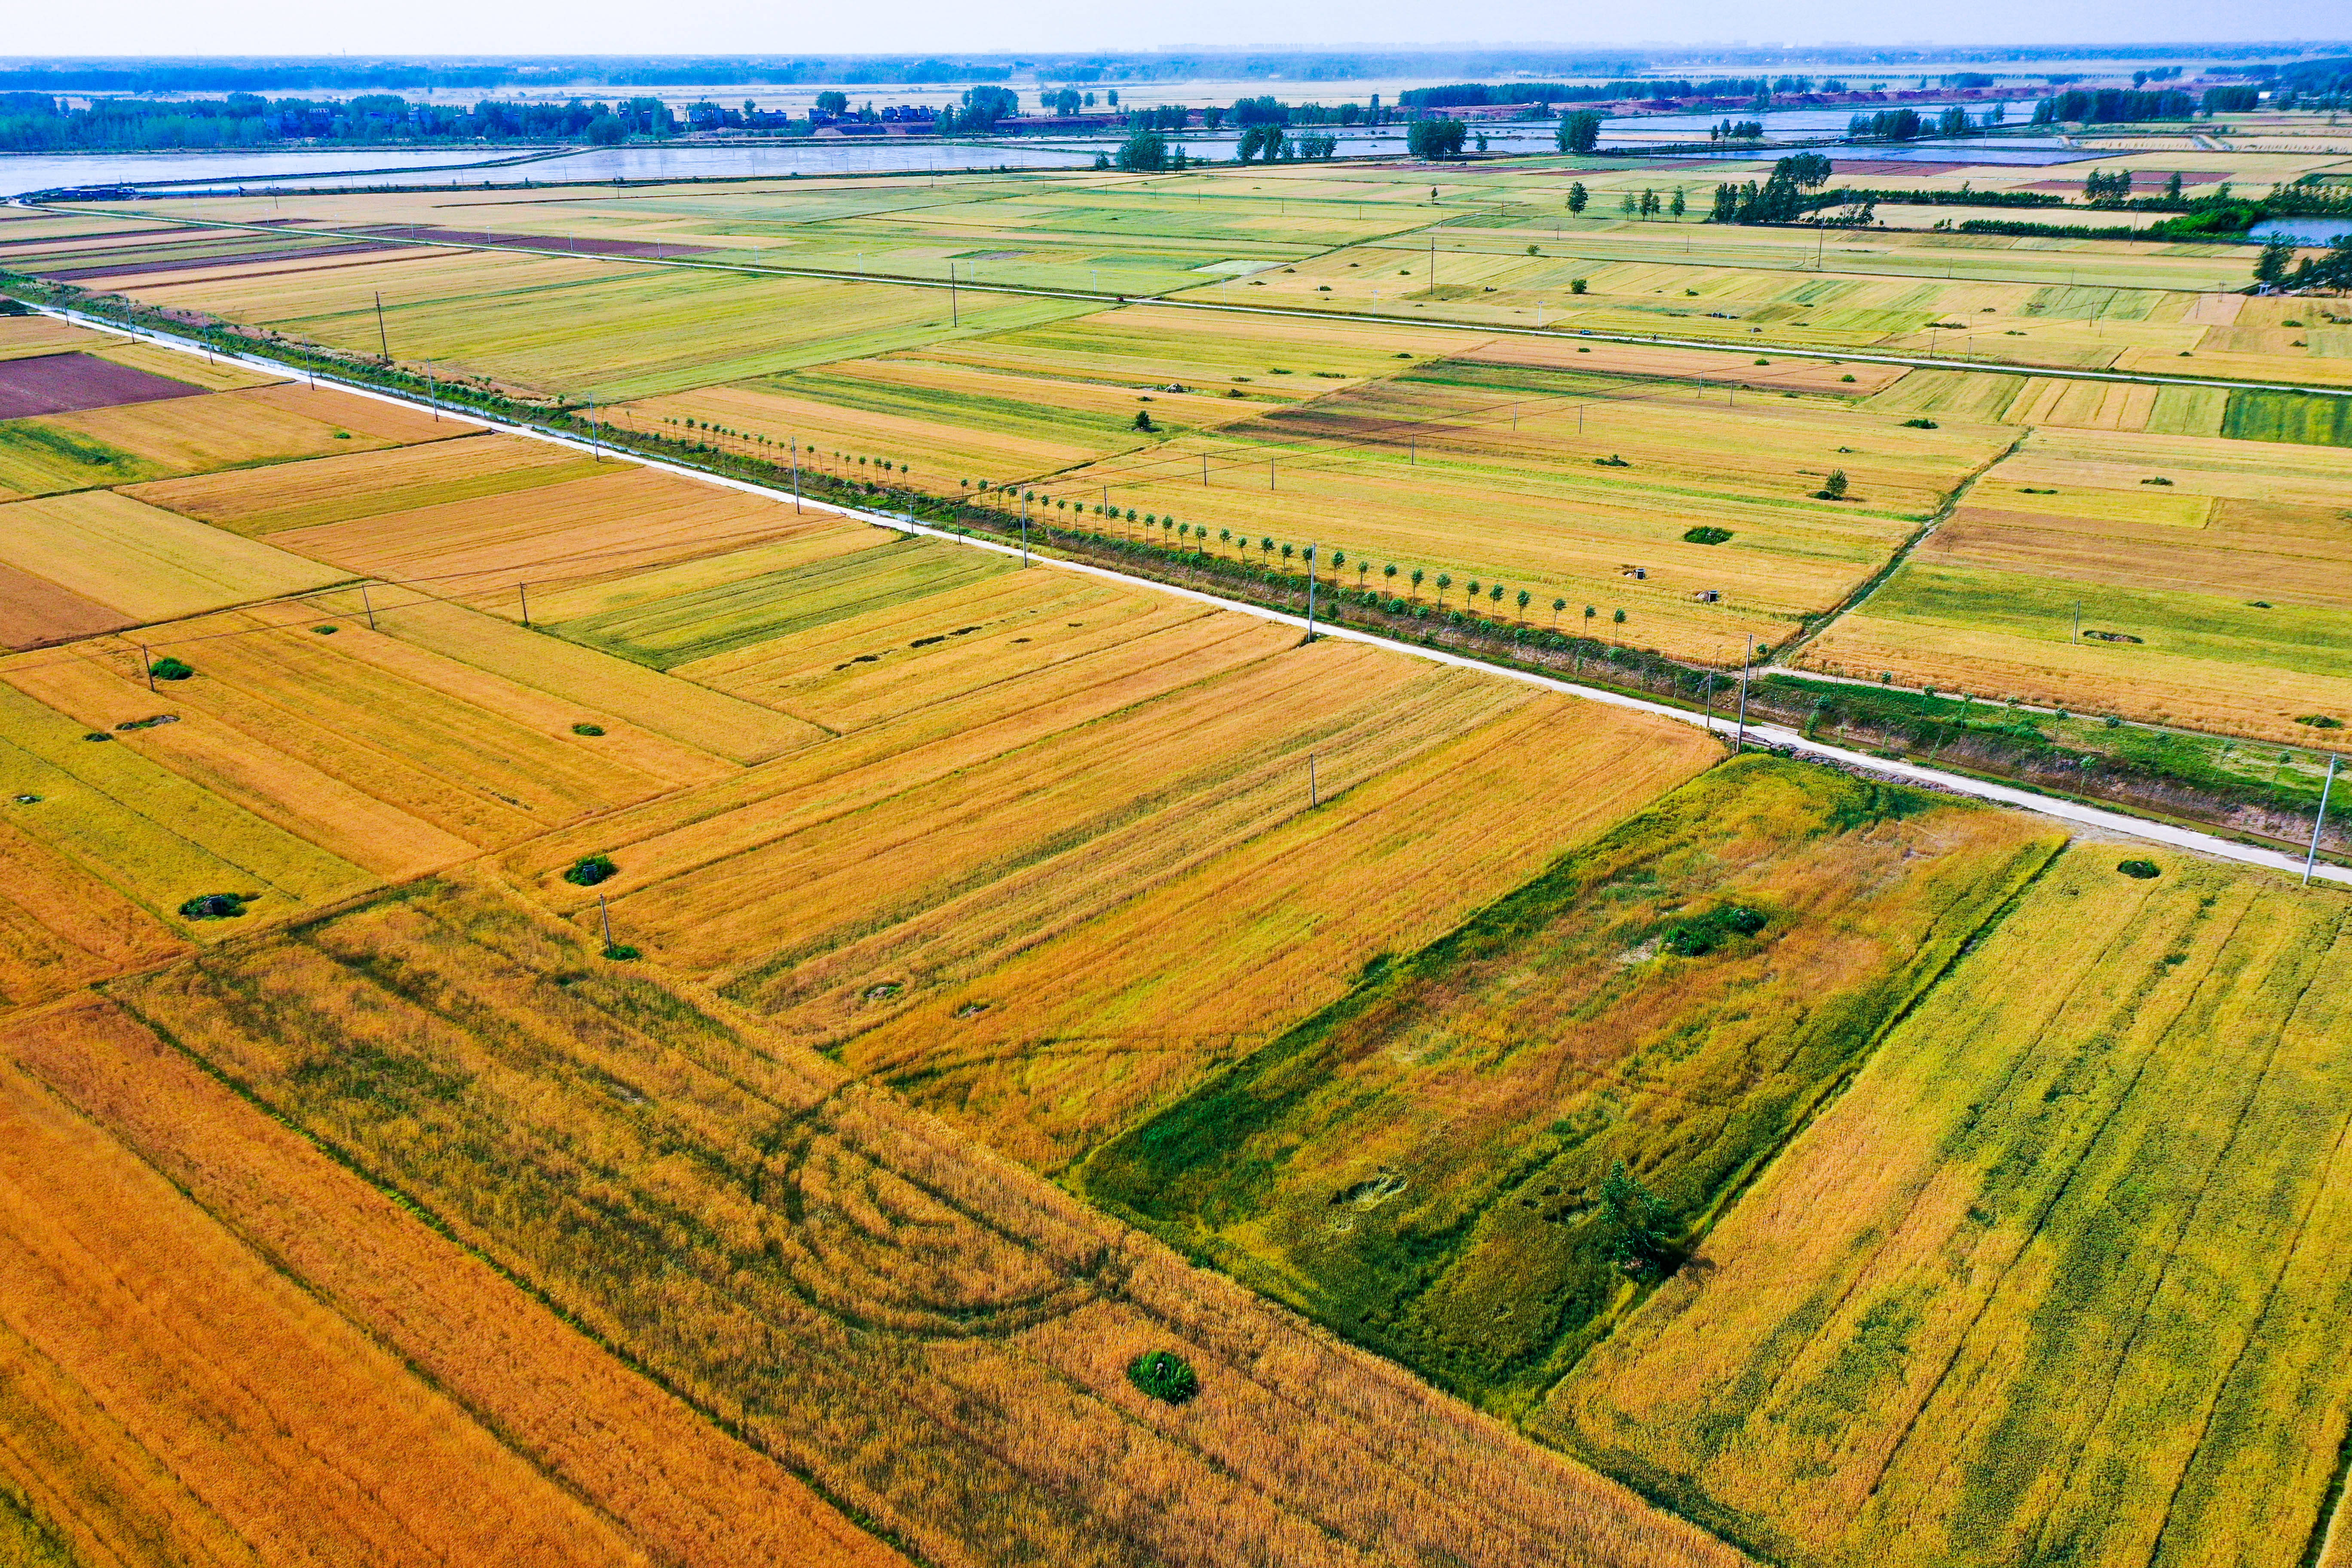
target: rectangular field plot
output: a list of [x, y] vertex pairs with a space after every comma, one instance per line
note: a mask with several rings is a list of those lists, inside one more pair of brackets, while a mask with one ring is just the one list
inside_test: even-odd
[[1139, 661], [1182, 658], [1190, 638], [1160, 639], [1159, 633], [1228, 617], [1207, 606], [1069, 573], [970, 572], [941, 577], [939, 591], [879, 606], [858, 606], [854, 614], [784, 636], [673, 667], [685, 679], [766, 702], [845, 732], [887, 723], [908, 728], [929, 711], [958, 709], [992, 689], [1008, 705], [1058, 684], [1068, 671], [1114, 664], [1124, 647]]
[[75, 639], [133, 624], [135, 617], [96, 602], [44, 579], [5, 565], [0, 565], [0, 647], [20, 649]]
[[[134, 1061], [157, 1050], [150, 1028], [345, 1158], [689, 1403], [698, 1415], [837, 1499], [928, 1563], [1045, 1562], [1103, 1568], [1181, 1555], [1205, 1568], [1274, 1561], [1323, 1568], [1393, 1556], [1500, 1568], [1562, 1555], [1648, 1568], [1732, 1563], [1725, 1548], [1368, 1355], [1312, 1333], [1012, 1165], [974, 1153], [926, 1118], [737, 1011], [601, 959], [576, 933], [492, 890], [427, 882], [278, 940], [110, 989], [138, 1028], [93, 1048]], [[535, 1402], [528, 1361], [499, 1377], [454, 1360], [456, 1335], [419, 1336], [424, 1291], [353, 1300], [347, 1269], [297, 1236], [288, 1267], [325, 1276], [318, 1289], [391, 1346], [417, 1345], [437, 1384], [495, 1414]], [[594, 1446], [549, 1452], [579, 1421], [501, 1418], [515, 1445], [625, 1523], [670, 1489], [660, 1468], [631, 1490], [578, 1471], [578, 1458], [619, 1448], [661, 1468], [675, 1451], [625, 1418]], [[204, 1159], [203, 1148], [92, 1077], [68, 1035], [16, 1045], [175, 1173]], [[712, 1546], [660, 1557], [715, 1564], [764, 1557], [745, 1536], [775, 1509], [807, 1510], [805, 1493], [745, 1507], [710, 1499]], [[1199, 1371], [1201, 1394], [1179, 1410], [1150, 1401], [1128, 1382], [1126, 1363], [1156, 1346], [1176, 1346]], [[188, 1184], [241, 1212], [262, 1206], [201, 1166]], [[865, 1562], [817, 1528], [793, 1561]], [[177, 1073], [161, 1091], [184, 1100], [205, 1078]], [[593, 1194], [578, 1179], [588, 1150], [598, 1172]]]
[[[179, 935], [213, 941], [373, 887], [366, 870], [243, 807], [85, 723], [8, 685], [0, 684], [0, 796], [9, 799], [7, 826], [113, 889]], [[217, 894], [243, 894], [248, 904], [244, 918], [189, 920], [177, 912], [187, 901]], [[159, 696], [141, 717], [171, 710], [171, 703]]]
[[[994, 964], [938, 973], [939, 992], [905, 1014], [850, 1037], [839, 1056], [1025, 1162], [1057, 1171], [1346, 993], [1350, 982], [1400, 947], [1432, 940], [1509, 890], [1552, 857], [1605, 829], [1708, 764], [1717, 750], [1696, 732], [1547, 696], [1489, 713], [1446, 708], [1471, 695], [1430, 685], [1381, 701], [1401, 725], [1438, 731], [1420, 739], [1316, 729], [1285, 735], [1215, 795], [1149, 824], [1149, 835], [1106, 836], [1089, 859], [1150, 869], [1172, 847], [1187, 852], [1170, 875], [1131, 897], [1090, 899], [1091, 919]], [[893, 959], [885, 982], [921, 975], [925, 950], [895, 941], [866, 951]], [[761, 977], [776, 997], [825, 973], [814, 966], [803, 975]], [[1297, 795], [1310, 747], [1321, 801], [1311, 806]], [[1347, 671], [1290, 669], [1285, 673], [1319, 685]], [[1336, 710], [1318, 717], [1327, 726], [1355, 715]]]
[[129, 289], [141, 300], [282, 326], [294, 334], [352, 352], [375, 353], [379, 340], [373, 298], [380, 289], [393, 350], [405, 361], [432, 360], [490, 373], [504, 384], [572, 393], [588, 389], [614, 403], [1064, 317], [1096, 309], [1091, 301], [968, 295], [953, 324], [946, 291], [668, 267], [649, 263], [457, 251], [340, 258], [330, 267], [291, 262], [216, 279], [163, 273]]
[[2215, 438], [2043, 430], [1976, 483], [1952, 515], [1887, 583], [1801, 653], [1804, 665], [1866, 678], [1892, 670], [1898, 680], [2096, 713], [2115, 713], [2273, 740], [2312, 742], [2311, 715], [2352, 722], [2352, 667], [2343, 650], [2352, 622], [2352, 529], [2342, 517], [2352, 453]]
[[2151, 880], [2117, 873], [2139, 847], [2084, 842], [2063, 856], [1748, 1193], [1699, 1249], [1556, 1394], [1537, 1426], [1780, 1562], [1959, 1565], [2014, 1563], [2061, 1540], [2076, 1561], [2287, 1567], [2315, 1560], [2351, 1398], [2335, 1331], [2352, 1303], [2342, 1259], [2352, 1239], [2344, 1044], [2351, 1028], [2352, 915], [2342, 895], [2154, 851]]
[[[190, 949], [155, 918], [73, 861], [9, 825], [9, 817], [0, 816], [0, 1011], [61, 994], [129, 968], [156, 963]], [[47, 803], [10, 802], [8, 812], [19, 814]]]
[[1077, 1173], [1085, 1191], [1448, 1386], [1511, 1407], [1538, 1397], [1605, 1328], [1624, 1285], [1599, 1219], [1601, 1185], [1617, 1161], [1638, 1173], [1679, 1226], [1699, 1224], [1767, 1160], [2060, 841], [2026, 819], [1917, 796], [1791, 763], [1748, 761], [1718, 769], [1563, 857], [1433, 945], [1370, 972], [1320, 1013], [1243, 1055], [1232, 1069], [1102, 1148]]
[[[256, 1247], [285, 1278], [352, 1323], [497, 1433], [499, 1444], [585, 1504], [646, 1557], [620, 1551], [613, 1561], [723, 1568], [748, 1562], [787, 1561], [830, 1568], [884, 1568], [905, 1560], [848, 1522], [773, 1459], [751, 1450], [559, 1320], [478, 1257], [470, 1255], [296, 1132], [251, 1105], [108, 1002], [95, 998], [9, 1026], [0, 1043], [47, 1092], [93, 1121]], [[389, 1466], [388, 1479], [462, 1510], [480, 1506], [466, 1483], [447, 1489], [432, 1467], [466, 1458], [428, 1445]], [[12, 1442], [27, 1436], [22, 1400], [0, 1416]], [[572, 1541], [564, 1561], [601, 1561], [594, 1539]], [[179, 1287], [202, 1291], [213, 1281], [201, 1258]], [[490, 1505], [513, 1514], [535, 1494], [523, 1487]], [[52, 1470], [51, 1482], [85, 1479], [90, 1471], [67, 1464]], [[366, 1433], [346, 1434], [344, 1452], [366, 1452]], [[500, 1560], [525, 1544], [511, 1539], [492, 1552]], [[61, 1510], [90, 1528], [89, 1511]], [[423, 1531], [447, 1528], [427, 1512]]]
[[39, 419], [38, 426], [125, 452], [163, 474], [204, 472], [231, 467], [277, 462], [455, 435], [463, 427], [449, 423], [436, 426], [422, 410], [415, 414], [336, 392], [273, 384], [198, 396], [62, 414]]
[[128, 489], [136, 498], [245, 536], [256, 536], [523, 491], [610, 471], [553, 444], [488, 434], [413, 447], [382, 448], [293, 463], [163, 481]]
[[0, 363], [24, 357], [52, 355], [63, 352], [85, 352], [96, 350], [110, 341], [105, 334], [94, 332], [43, 314], [0, 318]]
[[101, 359], [87, 353], [77, 352], [0, 360], [0, 420], [203, 395], [205, 388]]
[[[0, 666], [0, 679], [212, 794], [386, 879], [400, 879], [520, 840], [581, 817], [732, 772], [727, 762], [631, 724], [604, 708], [568, 702], [348, 622], [290, 615], [291, 605], [269, 616], [238, 614], [182, 623], [160, 634], [153, 651], [174, 653], [195, 667], [194, 676], [148, 690], [136, 656], [37, 655]], [[170, 723], [122, 729], [163, 711]]]
[[872, 612], [886, 611], [979, 581], [1020, 571], [1018, 561], [993, 552], [962, 550], [867, 528], [868, 547], [551, 624], [551, 629], [564, 637], [666, 670]]
[[[625, 1565], [644, 1561], [605, 1520], [510, 1452], [497, 1435], [327, 1306], [314, 1300], [163, 1176], [12, 1064], [0, 1068], [0, 1240], [11, 1260], [0, 1303], [0, 1476], [10, 1490], [10, 1514], [29, 1513], [61, 1552], [14, 1556], [21, 1563], [389, 1561], [420, 1551], [457, 1560]], [[151, 1037], [142, 1043], [151, 1058], [169, 1051]]]
[[520, 584], [534, 582], [549, 586], [614, 574], [673, 560], [723, 552], [754, 542], [839, 525], [829, 516], [796, 514], [790, 504], [739, 493], [614, 460], [585, 475], [518, 492], [494, 493], [336, 522], [286, 529], [270, 536], [275, 546], [439, 597], [490, 596], [505, 613], [521, 617]]
[[[255, 541], [237, 539], [198, 522], [102, 489], [0, 505], [0, 563], [138, 622], [155, 622], [305, 591], [344, 578], [348, 574]], [[57, 630], [46, 629], [37, 606], [30, 612], [31, 642], [69, 633], [77, 614], [57, 607]]]
[[[615, 408], [614, 421], [674, 438], [680, 436], [772, 461], [789, 461], [795, 439], [802, 470], [852, 480], [876, 475], [873, 464], [887, 461], [889, 485], [961, 496], [968, 484], [1005, 483], [1150, 445], [1170, 433], [1211, 426], [1247, 416], [1255, 405], [1200, 392], [1135, 391], [1126, 385], [984, 369], [910, 351], [904, 354], [835, 363], [751, 382], [702, 388]], [[1135, 425], [1139, 413], [1152, 421], [1149, 433]]]
[[1218, 395], [1235, 390], [1254, 401], [1288, 403], [1312, 399], [1342, 384], [1389, 375], [1400, 363], [1471, 350], [1489, 337], [1474, 331], [1433, 331], [1416, 322], [1411, 331], [1356, 322], [1327, 322], [1190, 310], [1139, 305], [932, 345], [923, 357], [999, 372], [1078, 380], [1149, 391], [1172, 382]]
[[[1480, 584], [1482, 615], [1509, 622], [1567, 627], [1703, 660], [1735, 659], [1746, 635], [1777, 645], [1804, 618], [1832, 607], [1876, 572], [1969, 475], [2015, 437], [1993, 427], [1918, 431], [1837, 398], [1764, 396], [1712, 386], [1603, 377], [1467, 357], [1440, 362], [1142, 454], [1076, 469], [1049, 482], [1057, 499], [1158, 512], [1217, 535], [1220, 553], [1314, 542], [1349, 586], [1364, 573], [1395, 596], [1459, 611], [1470, 583]], [[1832, 469], [1849, 477], [1844, 500], [1818, 499]]]

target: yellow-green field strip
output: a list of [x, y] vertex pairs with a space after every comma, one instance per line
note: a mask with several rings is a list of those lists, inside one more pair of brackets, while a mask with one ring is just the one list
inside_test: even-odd
[[[890, 514], [799, 497], [756, 483], [601, 446], [540, 426], [513, 424], [469, 414], [452, 416], [488, 429], [548, 441], [578, 452], [612, 450], [614, 459], [769, 500], [792, 500], [803, 507], [959, 546], [986, 551], [1254, 616], [1318, 636], [1355, 641], [1423, 660], [1479, 672], [1581, 699], [1695, 725], [1740, 744], [1746, 741], [1942, 792], [1969, 796], [2229, 861], [2300, 875], [2305, 868], [2295, 857], [2166, 823], [2152, 821], [1898, 760], [1882, 758], [1823, 743], [1792, 730], [1689, 710], [1449, 653], [1095, 565], [1025, 552], [1020, 545], [963, 536]], [[256, 369], [299, 380], [310, 373], [256, 355], [228, 353], [202, 343], [142, 329], [131, 329], [79, 312], [42, 307], [52, 317], [184, 353], [231, 359]], [[330, 376], [337, 389], [403, 406], [415, 406], [416, 399]], [[2311, 875], [2352, 888], [2352, 870], [2318, 863]]]
[[[2352, 388], [2287, 381], [2259, 381], [2026, 364], [1933, 355], [1823, 349], [1786, 343], [1765, 336], [1749, 344], [1729, 345], [1721, 340], [1581, 329], [1572, 331], [1478, 323], [1333, 308], [1311, 310], [1121, 294], [1086, 289], [921, 278], [907, 275], [775, 266], [689, 258], [653, 258], [598, 255], [590, 258], [621, 265], [876, 284], [957, 293], [969, 292], [1123, 306], [1142, 306], [1326, 322], [1339, 321], [1571, 342], [1580, 340], [1723, 352], [1729, 346], [1765, 348], [1780, 356], [1841, 363], [1864, 363], [2062, 380], [2222, 390], [2261, 390], [2352, 398]], [[460, 240], [418, 238], [326, 228], [303, 230], [306, 237], [364, 239], [373, 244], [461, 250], [483, 248]], [[226, 228], [264, 235], [282, 234], [266, 226], [219, 219], [173, 218], [166, 221], [194, 227]], [[583, 254], [553, 246], [543, 248], [503, 244], [493, 247], [500, 253], [579, 261]], [[61, 216], [121, 217], [121, 214], [26, 203], [27, 207]]]

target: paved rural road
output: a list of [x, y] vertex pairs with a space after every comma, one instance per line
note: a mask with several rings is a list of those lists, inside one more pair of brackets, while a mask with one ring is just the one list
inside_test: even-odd
[[[1898, 760], [1882, 758], [1822, 742], [1780, 726], [1748, 724], [1745, 735], [1757, 744], [1932, 789], [2000, 804], [2095, 829], [2223, 859], [2302, 876], [2303, 860], [2279, 851]], [[1494, 665], [1341, 626], [1320, 623], [1316, 635], [1365, 643], [1419, 659], [1462, 668], [1589, 700], [1698, 726], [1729, 738], [1738, 729], [1735, 719], [1715, 718], [1625, 694]], [[1088, 575], [1307, 630], [1306, 618], [1087, 563], [1035, 554], [1036, 564]], [[143, 329], [134, 330], [78, 312], [40, 306], [44, 314], [191, 354], [225, 359], [300, 382], [311, 373], [259, 355], [227, 353], [191, 341]], [[1024, 553], [1019, 545], [959, 535], [891, 514], [807, 500], [802, 507], [1015, 558]], [[769, 487], [616, 450], [615, 459], [770, 500], [791, 499]], [[452, 419], [588, 452], [592, 444], [564, 434], [449, 411]], [[326, 377], [338, 391], [410, 407], [419, 400]], [[2352, 871], [2321, 863], [2314, 878], [2352, 888]]]
[[[1461, 321], [1364, 310], [1231, 303], [1218, 300], [1122, 295], [1089, 290], [929, 279], [900, 275], [771, 266], [723, 258], [599, 256], [616, 264], [878, 284], [949, 292], [982, 293], [1087, 302], [1108, 307], [1145, 307], [1277, 317], [1318, 321], [1340, 321], [1405, 328], [1671, 347], [1720, 353], [1767, 351], [1783, 357], [1825, 362], [1968, 371], [2039, 378], [2230, 390], [2263, 390], [2352, 397], [2352, 387], [2296, 383], [2189, 376], [2165, 372], [2114, 371], [1979, 360], [1966, 357], [1831, 349], [1789, 344], [1766, 336], [1750, 341]], [[439, 248], [478, 248], [457, 237], [420, 238], [320, 227], [302, 230], [305, 237], [339, 237]], [[229, 220], [173, 217], [150, 221], [283, 236], [284, 229]], [[561, 247], [501, 245], [496, 250], [576, 261], [581, 253]], [[34, 210], [81, 216], [122, 216], [100, 208], [24, 202]]]

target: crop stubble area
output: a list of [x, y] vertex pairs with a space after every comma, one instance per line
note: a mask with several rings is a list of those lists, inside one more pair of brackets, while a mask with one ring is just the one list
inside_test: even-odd
[[[2145, 880], [2032, 819], [1717, 748], [1695, 731], [1087, 578], [26, 317], [1, 319], [0, 1223], [21, 1266], [0, 1277], [0, 1555], [46, 1562], [488, 1560], [656, 1563], [1689, 1563], [2333, 1562], [2351, 1403], [2325, 1333], [2341, 1313], [2344, 899], [2161, 854]], [[1480, 614], [1721, 661], [1749, 636], [1825, 668], [2308, 743], [2310, 715], [2352, 714], [2343, 676], [2344, 433], [2294, 396], [1780, 358], [1770, 343], [1916, 352], [1957, 332], [1978, 359], [2330, 381], [2344, 363], [2281, 301], [2231, 295], [2228, 247], [1727, 230], [1559, 217], [1560, 168], [1128, 175], [819, 181], [603, 193], [294, 198], [269, 233], [11, 215], [11, 264], [372, 353], [379, 289], [396, 356], [482, 385], [596, 397], [614, 424], [939, 496], [1013, 484], [1061, 527], [1181, 517], [1196, 550], [1320, 545], [1327, 579]], [[761, 268], [940, 278], [1380, 313], [1350, 322], [940, 293]], [[1661, 1283], [1613, 1263], [1604, 1178], [1622, 1162], [1690, 1257]], [[1173, 1348], [1200, 1375], [1189, 1404], [1148, 1398], [1127, 1363]], [[1497, 334], [1537, 321], [1717, 341], [1701, 350]], [[242, 222], [252, 204], [208, 197], [152, 211]], [[1604, 207], [1644, 173], [1588, 171]]]

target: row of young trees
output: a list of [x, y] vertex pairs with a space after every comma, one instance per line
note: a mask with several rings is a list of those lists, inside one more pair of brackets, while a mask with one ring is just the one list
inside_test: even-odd
[[[1433, 589], [1436, 607], [1443, 613], [1457, 582], [1451, 574], [1387, 563], [1378, 567], [1379, 582], [1374, 584], [1372, 561], [1340, 549], [1325, 552], [1264, 535], [1253, 541], [1247, 531], [1219, 527], [1213, 538], [1208, 526], [1185, 523], [1173, 517], [1102, 503], [1050, 497], [1032, 488], [965, 479], [961, 486], [1012, 514], [1024, 514], [1033, 508], [1040, 526], [1052, 525], [1050, 511], [1138, 529], [1143, 541], [1164, 548], [1208, 552], [1213, 547], [1220, 558], [1246, 563], [1255, 551], [1259, 563], [1271, 570], [1277, 561], [1286, 572], [1297, 567], [1328, 575], [1332, 588], [1341, 587], [1350, 568], [1357, 577], [1356, 589], [1368, 594], [1377, 586], [1383, 597], [1415, 605], [1425, 585]], [[1534, 592], [1471, 577], [1462, 583], [1463, 601], [1455, 615], [1467, 615], [1482, 603], [1491, 605], [1496, 616], [1515, 606], [1518, 623], [1526, 624], [1538, 601]], [[1556, 595], [1549, 605], [1554, 628], [1570, 602]], [[1581, 615], [1589, 629], [1602, 613], [1596, 605], [1586, 605]], [[1612, 626], [1626, 626], [1628, 612], [1620, 607], [1612, 612]]]

